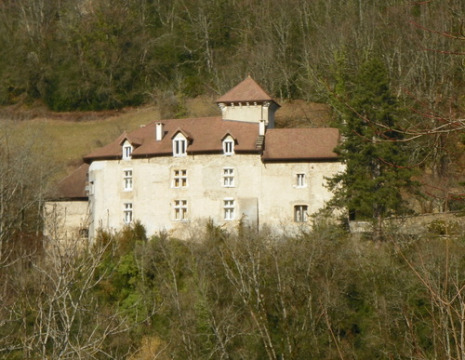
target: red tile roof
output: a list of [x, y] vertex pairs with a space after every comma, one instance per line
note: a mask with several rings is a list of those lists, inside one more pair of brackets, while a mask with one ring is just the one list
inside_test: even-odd
[[262, 157], [263, 161], [284, 161], [307, 160], [336, 160], [338, 157], [334, 150], [339, 141], [339, 133], [338, 129], [330, 128], [288, 128], [284, 129], [271, 129], [266, 132], [265, 139], [265, 149]]
[[244, 80], [218, 99], [217, 99], [216, 103], [227, 103], [250, 102], [258, 102], [273, 101], [277, 104], [265, 90], [264, 90], [249, 76]]
[[68, 199], [70, 200], [87, 199], [88, 196], [85, 189], [87, 181], [87, 173], [89, 168], [89, 164], [82, 164], [75, 170], [69, 175], [62, 180], [57, 186], [54, 192], [50, 197], [53, 199], [62, 199], [60, 200]]
[[156, 142], [155, 131], [157, 121], [136, 130], [128, 134], [124, 134], [111, 143], [101, 148], [97, 149], [84, 157], [85, 162], [90, 162], [94, 160], [111, 159], [120, 159], [122, 155], [122, 149], [121, 144], [124, 138], [129, 140], [137, 138], [139, 143], [131, 143], [135, 147], [132, 154], [133, 158], [155, 156], [172, 155], [172, 137], [179, 131], [189, 135], [189, 141], [187, 149], [187, 154], [217, 152], [219, 153], [223, 151], [222, 140], [227, 133], [234, 134], [236, 142], [235, 148], [235, 152], [240, 153], [258, 152], [255, 146], [255, 142], [258, 136], [258, 124], [235, 121], [225, 121], [220, 117], [208, 117], [204, 118], [173, 119], [160, 121], [163, 125], [163, 139]]
[[[226, 134], [234, 134], [235, 144], [235, 153], [257, 153], [261, 151], [255, 147], [258, 136], [258, 124], [235, 121], [226, 121], [218, 117], [209, 117], [207, 118], [173, 119], [162, 121], [164, 134], [162, 141], [156, 141], [155, 136], [156, 121], [129, 134], [123, 134], [111, 143], [85, 156], [84, 160], [89, 163], [94, 160], [111, 159], [120, 159], [122, 155], [122, 149], [121, 144], [123, 139], [137, 139], [137, 143], [133, 143], [134, 149], [132, 154], [134, 158], [158, 156], [171, 156], [173, 151], [172, 144], [172, 138], [179, 131], [189, 135], [187, 151], [188, 154], [214, 153], [223, 153], [222, 141]], [[288, 128], [284, 129], [270, 129], [266, 132], [263, 156], [263, 161], [272, 161], [285, 160], [289, 161], [302, 160], [320, 160], [337, 159], [337, 154], [333, 151], [339, 141], [339, 130], [332, 128]]]

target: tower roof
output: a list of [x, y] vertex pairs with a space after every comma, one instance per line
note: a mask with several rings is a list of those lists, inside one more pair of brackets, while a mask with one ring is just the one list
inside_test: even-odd
[[257, 102], [272, 101], [276, 103], [266, 91], [259, 85], [249, 76], [247, 78], [216, 100], [217, 103], [223, 103], [246, 102]]

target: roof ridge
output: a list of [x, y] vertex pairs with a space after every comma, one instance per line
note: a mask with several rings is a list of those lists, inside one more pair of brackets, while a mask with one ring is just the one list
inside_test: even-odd
[[234, 87], [219, 98], [217, 99], [216, 103], [225, 102], [254, 102], [254, 101], [258, 102], [271, 101], [276, 102], [250, 75], [245, 79]]

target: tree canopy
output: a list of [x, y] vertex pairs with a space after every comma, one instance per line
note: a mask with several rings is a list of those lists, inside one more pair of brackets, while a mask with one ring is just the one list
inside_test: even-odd
[[459, 0], [413, 4], [404, 0], [364, 1], [292, 0], [242, 1], [232, 0], [210, 1], [175, 0], [165, 1], [141, 0], [134, 1], [110, 0], [5, 0], [0, 3], [0, 45], [2, 52], [0, 63], [0, 104], [41, 100], [51, 109], [61, 111], [111, 109], [137, 105], [150, 101], [164, 90], [189, 96], [205, 93], [221, 94], [250, 73], [274, 95], [285, 99], [300, 98], [316, 101], [323, 99], [325, 85], [334, 83], [329, 70], [334, 64], [334, 53], [346, 49], [349, 69], [357, 69], [361, 61], [360, 54], [369, 49], [385, 60], [392, 84], [398, 96], [401, 87], [409, 90], [419, 99], [426, 99], [431, 106], [451, 106], [456, 109], [462, 106], [460, 94], [464, 81], [463, 63], [453, 53], [461, 50], [461, 43], [443, 37], [438, 33], [460, 34], [460, 25], [465, 13], [463, 2]]
[[338, 109], [340, 115], [339, 124], [342, 136], [342, 141], [337, 151], [346, 167], [345, 171], [333, 177], [330, 182], [330, 186], [335, 193], [334, 203], [347, 208], [353, 217], [359, 219], [369, 219], [374, 221], [379, 232], [382, 223], [382, 219], [389, 215], [398, 213], [403, 209], [404, 205], [401, 194], [402, 189], [412, 185], [412, 171], [409, 167], [401, 132], [399, 131], [401, 111], [400, 106], [390, 91], [388, 74], [382, 61], [375, 57], [369, 57], [360, 67], [359, 71], [351, 78], [340, 78], [341, 84], [337, 87], [336, 100], [334, 104]]

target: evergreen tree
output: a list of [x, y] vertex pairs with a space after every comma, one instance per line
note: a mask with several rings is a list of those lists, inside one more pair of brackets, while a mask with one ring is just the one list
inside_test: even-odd
[[400, 107], [395, 97], [390, 93], [388, 74], [382, 61], [377, 58], [370, 58], [360, 66], [359, 71], [351, 78], [339, 73], [336, 91], [336, 100], [333, 104], [340, 117], [339, 125], [342, 137], [342, 141], [337, 151], [346, 167], [345, 171], [330, 179], [329, 186], [335, 193], [334, 204], [348, 209], [352, 218], [361, 219], [372, 219], [374, 226], [374, 239], [382, 239], [382, 221], [386, 216], [398, 213], [404, 208], [400, 190], [413, 184], [411, 180], [412, 171], [408, 166], [408, 159], [404, 150], [401, 133], [397, 130]]

